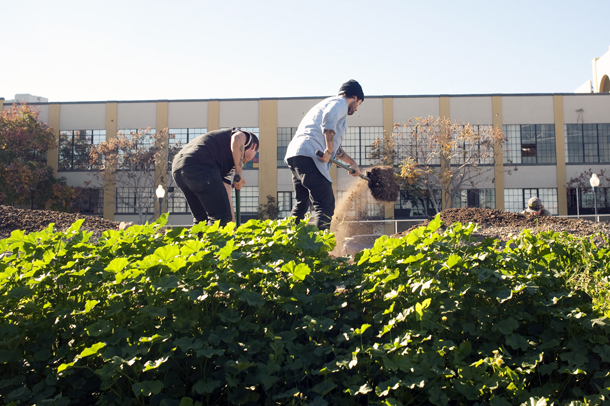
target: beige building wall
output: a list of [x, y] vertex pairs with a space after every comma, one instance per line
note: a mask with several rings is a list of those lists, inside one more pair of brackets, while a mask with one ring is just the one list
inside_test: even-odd
[[140, 129], [144, 130], [149, 127], [153, 129], [156, 125], [157, 102], [119, 102], [117, 105], [117, 131], [124, 129]]
[[458, 96], [458, 97], [449, 97], [449, 104], [450, 118], [454, 121], [456, 120], [467, 124], [478, 125], [489, 125], [493, 124], [492, 107], [492, 96], [478, 97], [466, 97]]
[[563, 108], [564, 122], [568, 124], [583, 123], [606, 123], [610, 122], [610, 98], [606, 95], [588, 94], [590, 95], [564, 95], [563, 100], [564, 110]]
[[[115, 176], [108, 171], [104, 172], [104, 177], [103, 218], [110, 220], [114, 220], [115, 216], [115, 207], [116, 191], [115, 193], [116, 181]], [[114, 102], [108, 102], [106, 106], [105, 129], [106, 127], [106, 140], [116, 139], [118, 130], [118, 103]]]
[[415, 117], [439, 116], [440, 112], [440, 97], [394, 97], [393, 104], [393, 118], [396, 124], [402, 124]]
[[220, 101], [219, 120], [220, 128], [241, 127], [259, 127], [259, 100], [231, 100], [229, 101]]
[[595, 58], [592, 63], [593, 71], [593, 89], [595, 93], [606, 93], [610, 92], [610, 51], [609, 51], [600, 58]]
[[502, 96], [502, 110], [503, 124], [551, 124], [555, 123], [554, 116], [553, 96], [548, 95], [542, 96], [533, 96]]
[[306, 98], [302, 99], [282, 99], [278, 100], [278, 127], [298, 127], [305, 114], [314, 106], [324, 99], [322, 98]]
[[88, 103], [84, 104], [68, 103], [61, 105], [61, 115], [59, 123], [59, 129], [62, 130], [104, 130], [105, 128], [106, 103]]
[[168, 105], [168, 128], [208, 128], [208, 118], [209, 102], [205, 101], [170, 101]]
[[[503, 159], [503, 145], [501, 142], [497, 142], [494, 146], [494, 153], [495, 157], [494, 166], [494, 181], [496, 204], [496, 210], [505, 210], [504, 197], [504, 191], [505, 185]], [[502, 130], [503, 119], [502, 112], [502, 98], [499, 96], [492, 96], [492, 124], [495, 130]]]

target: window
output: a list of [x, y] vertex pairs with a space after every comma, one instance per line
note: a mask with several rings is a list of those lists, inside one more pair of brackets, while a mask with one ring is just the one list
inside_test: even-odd
[[452, 208], [461, 208], [470, 207], [492, 209], [496, 209], [495, 200], [495, 189], [469, 189], [461, 190], [454, 198], [452, 204]]
[[357, 162], [359, 166], [366, 166], [373, 165], [371, 154], [372, 145], [377, 138], [383, 139], [383, 126], [371, 126], [369, 127], [348, 127], [345, 135], [342, 141], [341, 148], [353, 159]]
[[287, 191], [277, 191], [277, 202], [279, 210], [279, 218], [286, 218], [290, 216], [292, 208], [294, 205], [296, 199], [293, 198], [293, 192]]
[[503, 125], [502, 129], [508, 140], [504, 147], [508, 149], [504, 155], [504, 164], [556, 164], [555, 135], [554, 124], [537, 124], [535, 125]]
[[[241, 213], [257, 213], [259, 205], [259, 187], [257, 186], [247, 187], [249, 186], [243, 186], [240, 192], [240, 209]], [[236, 208], [235, 189], [232, 189], [232, 201], [234, 209]]]
[[177, 187], [169, 187], [167, 195], [167, 211], [170, 213], [180, 214], [181, 213], [190, 213], [190, 209], [187, 202], [185, 197], [181, 189]]
[[[150, 151], [154, 146], [154, 135], [156, 135], [156, 128], [146, 128], [144, 129], [122, 129], [118, 131], [118, 134], [124, 136], [129, 141], [133, 141], [134, 143], [128, 147], [129, 152], [128, 155], [132, 161], [131, 162], [126, 162], [125, 155], [125, 150], [121, 148], [119, 150], [119, 170], [142, 170], [142, 168], [138, 168], [137, 162], [142, 158], [146, 161], [145, 152]], [[136, 142], [135, 143], [136, 139], [140, 141]]]
[[593, 188], [581, 189], [567, 189], [568, 201], [568, 215], [579, 215], [595, 214], [595, 199], [597, 199], [597, 204], [598, 214], [610, 214], [610, 188], [606, 187], [598, 187], [596, 197], [592, 189]]
[[99, 169], [99, 165], [91, 166], [89, 156], [92, 145], [97, 145], [105, 140], [106, 136], [105, 130], [65, 130], [60, 132], [59, 137], [59, 170], [95, 170]]
[[277, 168], [283, 168], [287, 167], [286, 163], [284, 162], [284, 158], [286, 154], [287, 147], [290, 142], [294, 136], [297, 129], [296, 127], [278, 127], [277, 132]]
[[418, 163], [422, 165], [433, 166], [440, 166], [441, 162], [439, 154], [432, 142], [428, 139], [432, 133], [438, 136], [438, 129], [427, 127], [423, 129], [416, 126], [402, 126], [395, 129], [394, 138], [394, 164], [396, 165], [406, 157], [411, 157]]
[[96, 215], [103, 216], [103, 200], [104, 190], [100, 188], [82, 188], [77, 198], [78, 209], [81, 214], [92, 215]]
[[528, 201], [531, 197], [538, 197], [542, 200], [544, 207], [554, 215], [558, 215], [558, 208], [557, 189], [551, 188], [533, 188], [531, 189], [505, 189], [504, 193], [505, 211], [511, 212], [520, 213], [526, 209]]
[[116, 199], [115, 210], [117, 214], [136, 214], [140, 212], [145, 213], [154, 213], [154, 204], [156, 197], [154, 193], [154, 189], [151, 188], [116, 187]]
[[566, 140], [566, 163], [606, 163], [610, 162], [610, 124], [565, 124]]
[[[492, 131], [492, 127], [485, 125], [471, 125], [474, 134], [465, 136], [468, 140], [456, 138], [461, 135], [455, 133], [452, 135], [456, 141], [452, 152], [451, 165], [459, 165], [463, 164], [467, 161], [479, 165], [489, 165], [494, 164], [494, 156], [493, 145], [489, 140], [487, 134]], [[464, 131], [464, 126], [459, 126], [460, 132]], [[481, 137], [485, 137], [482, 144]]]
[[[396, 218], [404, 218], [428, 216], [434, 216], [436, 213], [432, 200], [427, 196], [427, 192], [422, 193], [421, 197], [414, 197], [409, 195], [407, 191], [401, 190], [399, 197], [395, 203], [394, 209]], [[442, 195], [442, 191], [439, 189], [435, 189], [434, 194], [435, 198], [440, 205]]]
[[171, 165], [174, 158], [178, 151], [179, 151], [187, 144], [195, 138], [199, 136], [207, 133], [207, 128], [184, 128], [180, 129], [169, 129], [168, 144], [168, 162], [169, 164], [168, 169], [171, 169]]

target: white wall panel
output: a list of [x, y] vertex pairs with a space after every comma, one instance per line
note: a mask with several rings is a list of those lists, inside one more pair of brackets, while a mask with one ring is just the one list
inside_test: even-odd
[[437, 117], [440, 113], [440, 101], [439, 97], [415, 97], [401, 98], [397, 97], [393, 99], [393, 111], [394, 123], [402, 124], [414, 117], [425, 117], [430, 116]]
[[554, 124], [554, 109], [553, 96], [502, 96], [502, 118], [503, 124]]
[[610, 95], [591, 95], [587, 96], [583, 95], [567, 95], [563, 97], [564, 111], [564, 121], [566, 124], [575, 123], [610, 123]]
[[155, 128], [156, 126], [156, 102], [146, 102], [124, 103], [118, 102], [117, 121], [117, 130], [126, 129], [144, 129], [148, 127]]
[[168, 107], [168, 128], [208, 128], [208, 101], [195, 101], [193, 102], [169, 102]]
[[314, 106], [324, 99], [322, 98], [317, 98], [313, 99], [292, 99], [278, 100], [278, 127], [298, 127], [305, 114]]
[[484, 97], [452, 97], [449, 99], [450, 113], [450, 119], [472, 124], [490, 125], [493, 123], [492, 110], [492, 99], [489, 95]]
[[220, 101], [220, 128], [235, 127], [259, 127], [259, 119], [258, 100], [238, 100], [234, 101]]
[[62, 104], [60, 111], [60, 130], [101, 130], [105, 129], [106, 111], [106, 103], [88, 103], [84, 104]]

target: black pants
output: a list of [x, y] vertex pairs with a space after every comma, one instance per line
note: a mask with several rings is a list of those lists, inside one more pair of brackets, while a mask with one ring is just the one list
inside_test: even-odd
[[210, 225], [219, 219], [222, 226], [232, 221], [232, 215], [230, 203], [226, 188], [218, 168], [208, 165], [190, 165], [184, 168], [174, 169], [173, 174], [174, 179], [177, 185], [183, 192], [193, 215], [193, 223], [196, 224], [205, 220]]
[[310, 157], [298, 156], [287, 159], [288, 166], [292, 173], [292, 180], [295, 193], [296, 202], [292, 210], [291, 215], [296, 217], [298, 222], [303, 219], [311, 202], [313, 209], [314, 223], [318, 228], [322, 230], [330, 228], [330, 224], [335, 208], [335, 199], [332, 188], [332, 183], [323, 176]]

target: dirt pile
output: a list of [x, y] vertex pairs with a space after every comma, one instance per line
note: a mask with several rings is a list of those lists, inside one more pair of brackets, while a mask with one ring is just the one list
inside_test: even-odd
[[[584, 219], [553, 217], [540, 217], [489, 209], [469, 208], [443, 210], [440, 214], [445, 227], [453, 223], [458, 222], [465, 224], [472, 222], [478, 224], [479, 228], [474, 235], [478, 237], [489, 237], [503, 241], [509, 240], [511, 235], [516, 235], [525, 229], [531, 230], [534, 234], [545, 231], [565, 232], [580, 237], [592, 235], [600, 232], [610, 237], [610, 226], [606, 223], [598, 223]], [[406, 231], [391, 236], [397, 238], [402, 237], [412, 230], [420, 226], [429, 224], [430, 219], [421, 224], [413, 227]]]
[[9, 237], [12, 231], [20, 229], [29, 232], [40, 231], [48, 227], [50, 223], [54, 223], [54, 229], [64, 231], [70, 227], [74, 222], [80, 219], [84, 219], [81, 229], [94, 232], [94, 235], [100, 236], [103, 231], [110, 230], [118, 230], [120, 222], [110, 221], [99, 217], [87, 216], [78, 214], [41, 210], [31, 210], [19, 209], [8, 206], [4, 206], [0, 205], [0, 239]]
[[366, 173], [370, 181], [369, 187], [372, 195], [375, 200], [385, 202], [394, 202], [397, 200], [400, 189], [395, 180], [395, 176], [394, 169], [390, 167], [375, 167]]

